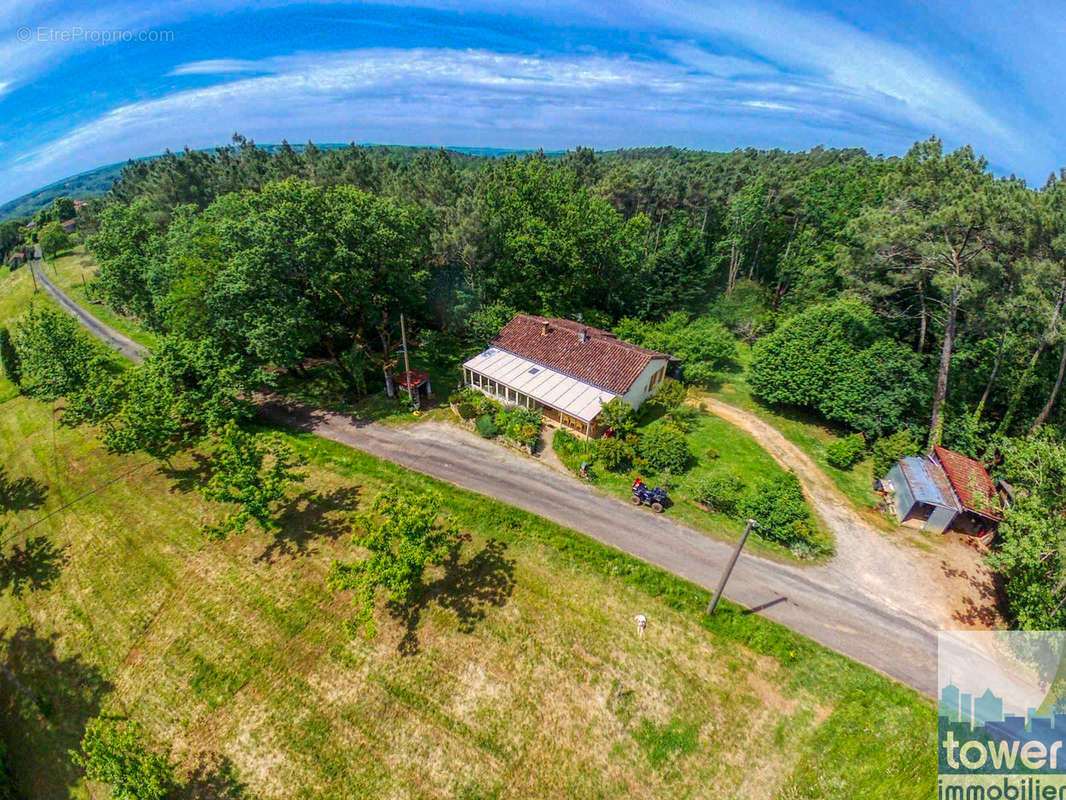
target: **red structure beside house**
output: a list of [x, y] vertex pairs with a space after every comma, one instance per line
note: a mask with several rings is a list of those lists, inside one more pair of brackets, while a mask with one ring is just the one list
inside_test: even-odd
[[966, 456], [938, 445], [934, 447], [933, 457], [941, 466], [962, 508], [961, 520], [957, 519], [953, 527], [966, 531], [966, 515], [972, 517], [969, 521], [978, 529], [996, 526], [1003, 519], [998, 510], [1000, 506], [999, 497], [993, 481], [981, 463]]
[[935, 446], [929, 454], [922, 456], [910, 456], [899, 460], [880, 484], [891, 497], [898, 521], [920, 524], [924, 530], [942, 532], [949, 529], [970, 535], [985, 536], [994, 532], [1002, 518], [1002, 500], [991, 478], [980, 462], [940, 446]]

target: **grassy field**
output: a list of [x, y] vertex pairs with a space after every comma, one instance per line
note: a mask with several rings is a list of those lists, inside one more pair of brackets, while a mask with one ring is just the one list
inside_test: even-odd
[[739, 347], [742, 370], [727, 374], [716, 389], [708, 394], [722, 401], [752, 412], [772, 425], [790, 441], [809, 455], [831, 479], [840, 491], [847, 496], [869, 521], [886, 530], [893, 530], [896, 526], [877, 510], [879, 498], [872, 488], [873, 477], [873, 458], [868, 456], [846, 471], [828, 465], [825, 452], [827, 445], [850, 433], [835, 428], [812, 414], [799, 409], [772, 409], [753, 399], [746, 377], [747, 364], [750, 359], [750, 347], [742, 343]]
[[[920, 798], [933, 792], [934, 706], [925, 698], [796, 634], [730, 605], [711, 621], [702, 615], [706, 592], [552, 523], [309, 435], [285, 435], [309, 460], [309, 478], [284, 509], [278, 535], [252, 531], [225, 542], [206, 541], [199, 530], [225, 511], [202, 500], [197, 491], [204, 465], [192, 454], [166, 470], [140, 456], [109, 456], [87, 430], [62, 427], [52, 406], [21, 398], [0, 379], [0, 459], [14, 507], [0, 549], [0, 660], [35, 698], [31, 702], [0, 674], [0, 734], [8, 744], [26, 797], [100, 797], [100, 790], [84, 785], [66, 757], [90, 717], [103, 712], [135, 717], [160, 747], [170, 747], [191, 798], [495, 797]], [[324, 577], [333, 558], [352, 558], [349, 518], [385, 485], [442, 491], [446, 508], [470, 538], [452, 561], [428, 575], [430, 587], [416, 607], [398, 615], [381, 608], [376, 640], [349, 639], [343, 630], [349, 598], [328, 593]], [[33, 292], [27, 272], [19, 271], [0, 280], [0, 324], [19, 311]], [[729, 426], [711, 435], [722, 458], [746, 459], [729, 451]], [[650, 617], [646, 639], [635, 636], [635, 613]], [[752, 471], [766, 466], [750, 453]]]
[[[1, 726], [28, 797], [89, 796], [65, 757], [89, 717], [103, 710], [138, 718], [158, 743], [170, 743], [183, 773], [194, 775], [189, 798], [236, 785], [262, 798], [435, 797], [925, 797], [933, 790], [934, 706], [912, 692], [767, 621], [732, 607], [709, 623], [700, 613], [706, 593], [543, 520], [308, 435], [288, 437], [311, 461], [309, 481], [286, 508], [278, 536], [252, 532], [224, 542], [205, 542], [199, 527], [221, 513], [198, 497], [199, 464], [192, 457], [166, 472], [140, 458], [109, 456], [85, 431], [53, 426], [51, 407], [16, 397], [0, 405], [0, 458], [10, 479], [23, 479], [21, 510], [12, 516], [0, 594], [0, 655], [39, 702], [31, 705], [0, 675]], [[430, 575], [431, 588], [417, 608], [399, 618], [379, 609], [380, 633], [375, 641], [349, 640], [343, 630], [348, 598], [331, 596], [323, 583], [331, 558], [351, 556], [346, 520], [383, 486], [442, 490], [448, 511], [470, 537], [458, 559]], [[631, 622], [635, 612], [649, 615], [649, 635], [637, 639]]]
[[0, 272], [0, 325], [10, 325], [23, 311], [34, 296], [34, 285], [29, 269], [25, 266], [11, 272]]
[[[702, 476], [715, 471], [724, 471], [741, 479], [746, 486], [783, 477], [787, 474], [751, 436], [718, 416], [701, 411], [696, 418], [696, 424], [687, 436], [695, 461], [694, 466], [683, 475], [672, 476], [668, 480], [646, 469], [640, 474], [649, 485], [656, 486], [668, 483], [672, 503], [666, 513], [697, 529], [717, 537], [738, 540], [744, 528], [744, 522], [726, 515], [704, 510], [691, 501], [687, 487]], [[602, 489], [626, 501], [631, 497], [631, 472], [615, 473], [594, 467], [591, 481]], [[756, 552], [783, 560], [797, 560], [789, 549], [778, 543], [762, 539], [755, 533], [748, 545]], [[582, 459], [580, 452], [573, 458], [559, 452], [561, 460], [576, 471]], [[652, 422], [654, 414], [643, 420], [638, 432]], [[819, 526], [818, 518], [812, 513], [812, 525]], [[823, 533], [827, 543], [832, 543], [827, 534]]]

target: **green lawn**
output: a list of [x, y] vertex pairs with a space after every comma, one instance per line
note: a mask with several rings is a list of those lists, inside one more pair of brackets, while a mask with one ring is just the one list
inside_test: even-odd
[[810, 456], [830, 478], [841, 492], [850, 499], [857, 509], [863, 511], [866, 518], [886, 530], [894, 529], [895, 525], [877, 510], [879, 498], [873, 489], [873, 458], [868, 456], [848, 470], [840, 470], [828, 464], [825, 452], [827, 445], [851, 433], [835, 427], [802, 409], [790, 409], [770, 408], [753, 398], [746, 377], [747, 364], [750, 359], [750, 346], [740, 344], [741, 370], [725, 375], [721, 384], [708, 394], [722, 401], [752, 412], [772, 425], [790, 441]]
[[[203, 466], [193, 453], [166, 470], [141, 456], [110, 455], [87, 430], [57, 425], [54, 406], [22, 398], [0, 379], [0, 464], [21, 489], [0, 546], [0, 659], [35, 698], [31, 702], [0, 674], [0, 727], [25, 797], [102, 797], [103, 790], [84, 785], [67, 758], [90, 717], [103, 712], [139, 720], [157, 745], [171, 747], [189, 798], [513, 797], [924, 798], [933, 793], [935, 720], [933, 702], [784, 628], [728, 604], [713, 620], [702, 615], [707, 592], [555, 524], [311, 435], [283, 434], [310, 460], [308, 481], [287, 502], [276, 536], [252, 530], [225, 542], [207, 541], [199, 531], [225, 511], [200, 498]], [[348, 597], [329, 594], [324, 579], [333, 558], [351, 558], [350, 519], [377, 491], [387, 486], [441, 491], [447, 511], [470, 537], [456, 560], [426, 576], [432, 587], [414, 609], [397, 615], [379, 607], [379, 636], [371, 641], [347, 638]], [[19, 312], [32, 292], [27, 272], [0, 277], [0, 325]], [[727, 454], [729, 434], [707, 429], [721, 455], [762, 470], [758, 455]], [[635, 612], [650, 617], [647, 638], [638, 639], [632, 627]]]
[[2, 268], [0, 272], [0, 324], [9, 325], [22, 313], [34, 295], [34, 287], [33, 280], [28, 267], [21, 267], [13, 271], [9, 272]]
[[[695, 461], [694, 466], [683, 475], [665, 477], [645, 468], [640, 475], [651, 486], [667, 485], [672, 503], [666, 513], [697, 529], [717, 537], [738, 540], [745, 524], [736, 518], [704, 510], [691, 501], [687, 486], [705, 474], [715, 471], [725, 471], [740, 478], [746, 486], [784, 477], [786, 473], [758, 443], [753, 437], [716, 415], [701, 411], [696, 418], [696, 424], [687, 436]], [[608, 492], [628, 501], [631, 495], [632, 471], [617, 473], [593, 467], [592, 483]], [[749, 540], [751, 548], [763, 554], [787, 560], [796, 560], [789, 549], [777, 543], [761, 539], [757, 534]], [[583, 457], [580, 452], [574, 457], [558, 453], [565, 464], [576, 471]], [[637, 429], [637, 433], [653, 421], [654, 415], [646, 415]], [[819, 526], [818, 518], [812, 513], [812, 525]]]
[[[706, 592], [554, 524], [310, 435], [287, 436], [311, 461], [309, 481], [285, 508], [278, 536], [252, 531], [226, 542], [208, 542], [198, 531], [221, 513], [194, 490], [202, 474], [195, 459], [181, 459], [169, 473], [139, 457], [107, 455], [87, 432], [52, 426], [51, 407], [17, 397], [0, 404], [0, 457], [10, 479], [29, 478], [41, 496], [14, 515], [5, 554], [15, 545], [31, 555], [5, 560], [0, 595], [0, 656], [39, 702], [28, 702], [0, 675], [0, 726], [28, 797], [90, 796], [65, 757], [89, 717], [103, 711], [137, 718], [158, 744], [171, 743], [182, 775], [202, 769], [215, 785], [232, 773], [252, 796], [267, 798], [434, 797], [927, 797], [933, 789], [934, 704], [913, 692], [768, 621], [730, 607], [710, 621], [702, 615]], [[427, 576], [433, 588], [412, 612], [399, 617], [379, 608], [380, 634], [373, 641], [349, 640], [343, 629], [349, 598], [328, 593], [324, 577], [332, 558], [351, 558], [347, 521], [386, 485], [442, 491], [447, 510], [470, 537], [457, 561]], [[631, 619], [639, 611], [651, 619], [647, 639], [636, 638]]]

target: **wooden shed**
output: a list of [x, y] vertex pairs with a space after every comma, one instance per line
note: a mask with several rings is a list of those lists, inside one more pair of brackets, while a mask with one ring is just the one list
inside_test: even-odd
[[900, 522], [919, 521], [923, 530], [942, 532], [950, 529], [967, 534], [981, 536], [994, 531], [1001, 520], [999, 496], [989, 475], [980, 462], [940, 446], [935, 446], [929, 455], [907, 457], [899, 460], [889, 471], [883, 486], [892, 496], [896, 517]]

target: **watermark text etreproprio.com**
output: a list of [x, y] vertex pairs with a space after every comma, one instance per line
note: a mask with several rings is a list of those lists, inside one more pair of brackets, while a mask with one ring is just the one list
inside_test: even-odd
[[46, 26], [20, 26], [15, 34], [19, 42], [108, 44], [121, 42], [168, 43], [175, 41], [174, 31], [168, 30], [99, 29], [76, 26], [61, 28]]

